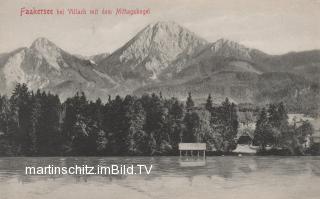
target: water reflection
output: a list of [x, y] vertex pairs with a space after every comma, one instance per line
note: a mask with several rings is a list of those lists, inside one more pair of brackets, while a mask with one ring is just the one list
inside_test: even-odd
[[[23, 198], [60, 198], [67, 197], [61, 193], [66, 191], [70, 192], [69, 198], [79, 198], [96, 194], [96, 192], [107, 194], [113, 193], [122, 198], [127, 196], [131, 198], [194, 198], [195, 194], [204, 198], [209, 198], [213, 192], [221, 198], [240, 198], [258, 192], [261, 198], [273, 194], [275, 198], [310, 198], [314, 196], [319, 197], [320, 191], [316, 186], [320, 181], [320, 157], [262, 157], [251, 156], [247, 157], [208, 157], [205, 166], [187, 167], [179, 165], [179, 157], [72, 157], [32, 158], [0, 158], [0, 199]], [[68, 167], [76, 165], [103, 166], [111, 165], [112, 164], [152, 164], [153, 168], [150, 175], [56, 175], [45, 175], [41, 176], [29, 175], [24, 174], [25, 166], [34, 166], [34, 167], [51, 165]], [[86, 193], [81, 192], [86, 189]], [[291, 194], [290, 190], [296, 195]], [[77, 191], [71, 191], [76, 188]]]

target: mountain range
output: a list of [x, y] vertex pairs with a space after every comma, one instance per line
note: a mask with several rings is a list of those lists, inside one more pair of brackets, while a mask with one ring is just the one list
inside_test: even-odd
[[233, 41], [222, 39], [212, 42], [207, 41], [194, 33], [174, 22], [156, 22], [147, 26], [139, 32], [129, 41], [112, 53], [104, 53], [88, 57], [70, 54], [45, 38], [37, 38], [30, 47], [20, 48], [8, 53], [0, 54], [0, 92], [9, 96], [16, 83], [26, 83], [33, 90], [40, 89], [58, 94], [62, 100], [80, 91], [85, 92], [90, 99], [102, 98], [106, 99], [108, 95], [123, 95], [130, 94], [141, 95], [145, 93], [160, 92], [167, 97], [177, 97], [184, 100], [188, 92], [192, 92], [195, 100], [200, 103], [211, 93], [215, 102], [219, 102], [226, 97], [237, 103], [266, 103], [285, 100], [293, 101], [302, 96], [319, 94], [320, 74], [320, 50], [314, 50], [299, 52], [292, 52], [281, 55], [270, 55], [259, 50], [250, 48]]

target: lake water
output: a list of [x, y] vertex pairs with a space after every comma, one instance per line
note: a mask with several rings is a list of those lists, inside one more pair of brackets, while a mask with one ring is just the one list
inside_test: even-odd
[[[127, 198], [134, 199], [142, 199], [146, 198], [161, 199], [176, 198], [187, 199], [191, 198], [206, 199], [249, 199], [253, 198], [262, 199], [320, 199], [320, 157], [258, 157], [254, 156], [232, 157], [207, 157], [205, 166], [181, 166], [178, 157], [107, 157], [77, 158], [71, 157], [59, 158], [0, 158], [0, 199], [7, 199], [79, 199], [93, 199], [98, 198], [123, 199]], [[150, 174], [124, 176], [120, 175], [89, 175], [83, 176], [67, 175], [43, 176], [25, 175], [25, 166], [42, 166], [53, 165], [57, 166], [90, 165], [108, 165], [113, 163], [118, 164], [140, 164], [154, 165]]]

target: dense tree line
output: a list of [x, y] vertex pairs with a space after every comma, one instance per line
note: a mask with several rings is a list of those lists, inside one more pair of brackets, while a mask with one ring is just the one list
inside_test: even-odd
[[299, 155], [304, 154], [312, 147], [312, 141], [311, 137], [313, 133], [313, 129], [310, 123], [306, 121], [304, 121], [298, 125], [298, 123], [291, 125], [288, 124], [288, 118], [286, 109], [283, 103], [276, 104], [270, 104], [268, 108], [262, 108], [256, 123], [256, 128], [254, 134], [254, 143], [260, 146], [260, 153], [269, 153], [265, 151], [267, 147], [271, 148], [271, 153], [281, 152], [281, 154], [295, 155]]
[[[34, 92], [29, 90], [25, 84], [17, 84], [10, 98], [0, 95], [0, 155], [15, 156], [51, 156], [68, 155], [81, 156], [134, 155], [159, 155], [178, 154], [178, 143], [183, 142], [206, 142], [209, 150], [225, 153], [233, 151], [236, 147], [236, 138], [238, 130], [238, 117], [236, 105], [230, 102], [228, 98], [219, 106], [213, 104], [211, 95], [209, 95], [204, 107], [196, 107], [190, 92], [185, 104], [175, 98], [166, 99], [160, 94], [147, 94], [140, 97], [128, 95], [124, 97], [117, 96], [113, 98], [109, 96], [108, 102], [104, 103], [99, 99], [95, 101], [88, 101], [84, 93], [79, 93], [62, 103], [57, 95], [40, 91]], [[305, 153], [306, 138], [312, 134], [312, 127], [306, 122], [298, 127], [288, 125], [287, 114], [284, 103], [269, 105], [268, 109], [264, 108], [260, 110], [257, 120], [253, 143], [260, 146], [262, 152], [269, 146], [276, 149], [284, 149], [293, 154], [301, 154]]]
[[95, 102], [88, 101], [84, 93], [78, 93], [73, 97], [61, 103], [57, 95], [39, 91], [35, 92], [29, 90], [25, 84], [18, 84], [15, 88], [11, 97], [1, 96], [0, 101], [0, 155], [46, 156], [63, 155], [146, 155], [169, 154], [178, 154], [178, 142], [207, 142], [209, 147], [222, 151], [231, 151], [235, 146], [234, 140], [238, 126], [235, 105], [230, 103], [228, 99], [219, 107], [213, 107], [209, 96], [206, 109], [196, 108], [190, 92], [186, 104], [182, 103], [177, 98], [165, 99], [161, 94], [144, 95], [140, 97], [128, 95], [123, 98], [119, 96], [111, 98], [104, 104], [99, 98]]
[[59, 123], [61, 107], [61, 104], [58, 96], [38, 91], [36, 93], [30, 92], [25, 84], [18, 84], [9, 100], [6, 96], [0, 96], [0, 129], [1, 135], [0, 142], [0, 154], [9, 155], [55, 155], [60, 149], [58, 144], [62, 142], [62, 138]]

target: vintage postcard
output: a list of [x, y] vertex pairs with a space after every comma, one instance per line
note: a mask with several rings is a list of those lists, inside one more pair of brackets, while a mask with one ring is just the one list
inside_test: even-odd
[[0, 0], [0, 199], [93, 199], [97, 198], [124, 199], [294, 199], [320, 199], [320, 0], [87, 0]]

